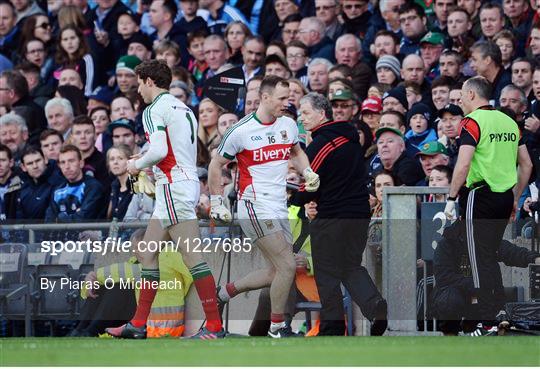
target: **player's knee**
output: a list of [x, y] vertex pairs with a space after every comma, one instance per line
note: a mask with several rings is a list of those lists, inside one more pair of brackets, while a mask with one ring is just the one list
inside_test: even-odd
[[292, 258], [287, 258], [281, 263], [277, 266], [277, 269], [280, 274], [285, 275], [289, 277], [293, 277], [295, 275], [296, 269], [296, 264], [293, 256]]

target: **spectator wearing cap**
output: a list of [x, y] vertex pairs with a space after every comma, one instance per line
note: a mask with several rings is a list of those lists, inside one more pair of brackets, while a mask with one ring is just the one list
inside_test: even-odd
[[[439, 59], [444, 47], [445, 42], [443, 33], [431, 32], [430, 30], [420, 41], [420, 54], [426, 68], [427, 72], [426, 77], [429, 82], [433, 81], [436, 77], [440, 75], [439, 64]], [[444, 2], [448, 0], [440, 0]]]
[[424, 173], [418, 161], [408, 157], [405, 152], [405, 143], [403, 134], [398, 129], [387, 127], [381, 127], [376, 132], [377, 147], [382, 167], [393, 174], [397, 181], [396, 185], [414, 186], [424, 179]]
[[405, 88], [402, 86], [397, 86], [384, 94], [382, 100], [382, 111], [384, 112], [392, 110], [397, 111], [404, 115], [406, 114], [409, 107]]
[[329, 37], [325, 35], [325, 25], [321, 20], [315, 17], [309, 17], [302, 19], [299, 29], [299, 38], [308, 48], [308, 53], [312, 59], [323, 58], [331, 62], [335, 62], [334, 49], [333, 41]]
[[262, 74], [262, 68], [261, 68], [265, 53], [265, 44], [263, 39], [259, 36], [250, 36], [245, 38], [243, 45], [241, 49], [242, 58], [243, 62], [242, 69], [244, 73], [244, 77], [246, 84], [254, 76]]
[[492, 88], [490, 99], [490, 102], [493, 106], [498, 101], [502, 90], [505, 86], [511, 83], [511, 76], [510, 72], [504, 69], [502, 65], [502, 58], [500, 49], [496, 44], [490, 41], [478, 41], [471, 47], [471, 56], [470, 58], [471, 68], [479, 75], [486, 78], [491, 84]]
[[327, 60], [323, 58], [317, 58], [310, 61], [308, 68], [308, 82], [310, 90], [316, 92], [326, 95], [326, 90], [327, 92], [329, 82], [328, 73], [331, 67], [332, 67], [332, 63]]
[[399, 60], [395, 56], [389, 55], [383, 55], [377, 60], [376, 67], [377, 81], [380, 83], [386, 84], [391, 86], [395, 86], [399, 83], [401, 74], [401, 66]]
[[95, 128], [91, 118], [85, 115], [81, 115], [74, 118], [70, 138], [72, 144], [80, 150], [84, 163], [83, 174], [96, 178], [101, 184], [108, 195], [109, 192], [111, 180], [108, 173], [105, 156], [95, 148], [96, 141]]
[[151, 59], [152, 55], [153, 47], [151, 39], [147, 36], [141, 33], [135, 33], [128, 41], [127, 55], [133, 55], [138, 57], [142, 61], [146, 61]]
[[459, 135], [459, 125], [464, 116], [462, 109], [458, 106], [453, 104], [449, 104], [439, 111], [440, 124], [442, 125], [443, 136], [438, 139], [446, 148], [450, 159], [450, 166], [454, 167], [458, 152], [459, 147], [458, 146], [457, 139]]
[[112, 138], [112, 146], [122, 145], [126, 145], [131, 151], [134, 155], [140, 153], [140, 149], [136, 143], [136, 127], [134, 121], [126, 118], [121, 118], [111, 122], [108, 127], [108, 131]]
[[0, 116], [0, 144], [7, 146], [11, 150], [15, 165], [19, 164], [24, 146], [26, 145], [28, 137], [28, 129], [25, 120], [20, 116], [13, 112]]
[[344, 34], [337, 39], [335, 47], [335, 55], [337, 63], [349, 66], [352, 70], [352, 74], [351, 78], [353, 85], [353, 92], [361, 99], [365, 98], [371, 82], [373, 78], [373, 71], [367, 64], [361, 61], [362, 57], [362, 44], [361, 40], [352, 34]]
[[375, 96], [370, 96], [362, 102], [361, 109], [361, 120], [369, 127], [371, 132], [371, 136], [374, 137], [375, 131], [379, 128], [379, 124], [381, 116], [382, 108], [382, 102], [380, 98]]
[[287, 79], [292, 75], [285, 60], [282, 59], [279, 55], [275, 54], [271, 54], [266, 57], [264, 64], [264, 76], [273, 75], [286, 79]]
[[136, 56], [129, 55], [125, 55], [119, 59], [116, 65], [116, 80], [118, 89], [122, 95], [126, 96], [130, 96], [134, 94], [138, 87], [137, 78], [135, 71], [135, 67], [141, 63], [141, 60]]
[[113, 99], [113, 93], [109, 88], [100, 86], [95, 89], [92, 94], [88, 96], [88, 100], [87, 109], [89, 112], [98, 107], [103, 107], [110, 110], [110, 106]]
[[420, 48], [420, 41], [427, 32], [427, 18], [424, 10], [421, 6], [414, 2], [409, 2], [399, 8], [399, 20], [403, 34], [399, 52], [403, 55], [416, 54]]
[[358, 112], [358, 106], [356, 102], [356, 98], [353, 92], [345, 89], [346, 90], [338, 90], [333, 93], [330, 97], [330, 101], [332, 106], [333, 116], [335, 121], [346, 121], [351, 122], [353, 118]]
[[338, 17], [340, 13], [340, 4], [339, 0], [315, 0], [315, 16], [323, 22], [326, 28], [325, 33], [329, 38], [335, 41], [338, 37], [344, 33], [343, 25], [339, 22]]
[[430, 128], [431, 118], [431, 109], [426, 105], [422, 103], [418, 103], [413, 105], [407, 114], [406, 119], [409, 129], [405, 135], [407, 153], [410, 157], [414, 157], [415, 155], [425, 143], [437, 140], [437, 132], [432, 128]]
[[437, 141], [430, 141], [432, 142], [427, 142], [422, 145], [416, 155], [420, 160], [421, 166], [425, 176], [423, 185], [428, 186], [428, 180], [434, 167], [438, 165], [443, 165], [447, 166], [449, 163], [449, 158], [448, 153], [445, 146], [441, 143]]

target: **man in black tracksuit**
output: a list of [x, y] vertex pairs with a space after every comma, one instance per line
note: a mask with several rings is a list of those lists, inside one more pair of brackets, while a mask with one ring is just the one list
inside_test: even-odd
[[[463, 236], [465, 232], [458, 227], [464, 227], [462, 222], [458, 221], [451, 226], [445, 229], [444, 238], [438, 243], [434, 253], [434, 265], [435, 287], [433, 293], [433, 305], [435, 316], [438, 320], [439, 330], [448, 335], [456, 335], [461, 330], [473, 330], [476, 325], [476, 321], [468, 321], [474, 315], [470, 299], [474, 294], [474, 286], [468, 254], [467, 243]], [[518, 247], [508, 241], [502, 240], [497, 253], [497, 261], [509, 266], [526, 268], [531, 263], [540, 264], [540, 254], [523, 247]], [[500, 310], [504, 306], [498, 306]], [[500, 290], [500, 294], [505, 293]]]
[[340, 282], [348, 290], [352, 298], [360, 307], [364, 316], [373, 322], [371, 331], [372, 335], [383, 335], [387, 325], [386, 317], [387, 311], [386, 301], [382, 298], [367, 271], [362, 265], [362, 255], [365, 248], [370, 217], [370, 209], [368, 201], [367, 176], [365, 170], [363, 150], [359, 142], [359, 136], [355, 128], [348, 122], [332, 122], [332, 107], [325, 97], [316, 93], [310, 93], [301, 100], [301, 118], [307, 130], [311, 131], [313, 140], [306, 151], [313, 170], [319, 174], [321, 183], [318, 191], [314, 193], [298, 192], [297, 203], [305, 203], [312, 200], [317, 202], [317, 216], [310, 225], [312, 253], [316, 282], [322, 305], [320, 331], [319, 335], [343, 335], [345, 330], [343, 300]]

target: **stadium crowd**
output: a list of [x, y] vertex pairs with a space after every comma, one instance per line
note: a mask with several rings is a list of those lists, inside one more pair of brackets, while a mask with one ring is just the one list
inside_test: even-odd
[[[382, 187], [391, 185], [448, 187], [457, 156], [460, 124], [464, 114], [460, 106], [462, 83], [476, 74], [484, 77], [493, 85], [489, 103], [517, 121], [535, 169], [530, 182], [539, 182], [540, 169], [540, 2], [523, 0], [482, 1], [478, 0], [303, 0], [48, 0], [0, 0], [0, 222], [62, 222], [103, 219], [124, 221], [150, 218], [153, 198], [136, 192], [128, 184], [127, 159], [146, 150], [142, 113], [146, 105], [137, 92], [136, 65], [153, 58], [166, 61], [174, 76], [169, 92], [192, 108], [198, 118], [198, 173], [202, 188], [197, 213], [200, 218], [208, 218], [210, 203], [207, 181], [207, 167], [227, 129], [259, 106], [259, 86], [264, 76], [276, 75], [289, 80], [290, 92], [287, 115], [296, 120], [304, 147], [312, 141], [299, 118], [300, 99], [309, 92], [319, 92], [330, 99], [334, 121], [349, 121], [358, 131], [370, 177], [372, 216], [382, 215]], [[245, 101], [233, 111], [227, 111], [204, 95], [205, 80], [234, 67], [242, 67], [246, 85]], [[231, 192], [237, 169], [233, 162], [222, 171], [222, 184]], [[520, 215], [529, 216], [530, 193], [526, 190], [519, 204], [526, 204]], [[301, 184], [301, 174], [290, 167], [288, 181]], [[9, 241], [16, 233], [1, 232], [2, 240]], [[435, 196], [433, 201], [445, 201], [445, 196]], [[313, 203], [306, 212], [316, 214]]]

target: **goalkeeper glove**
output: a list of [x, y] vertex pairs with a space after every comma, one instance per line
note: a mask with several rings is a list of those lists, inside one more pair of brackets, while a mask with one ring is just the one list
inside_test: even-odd
[[319, 188], [320, 182], [319, 175], [313, 171], [310, 167], [307, 167], [302, 173], [305, 180], [305, 188], [307, 192], [315, 192]]
[[232, 216], [229, 210], [224, 204], [222, 195], [210, 195], [211, 208], [210, 213], [210, 217], [216, 221], [231, 222]]

